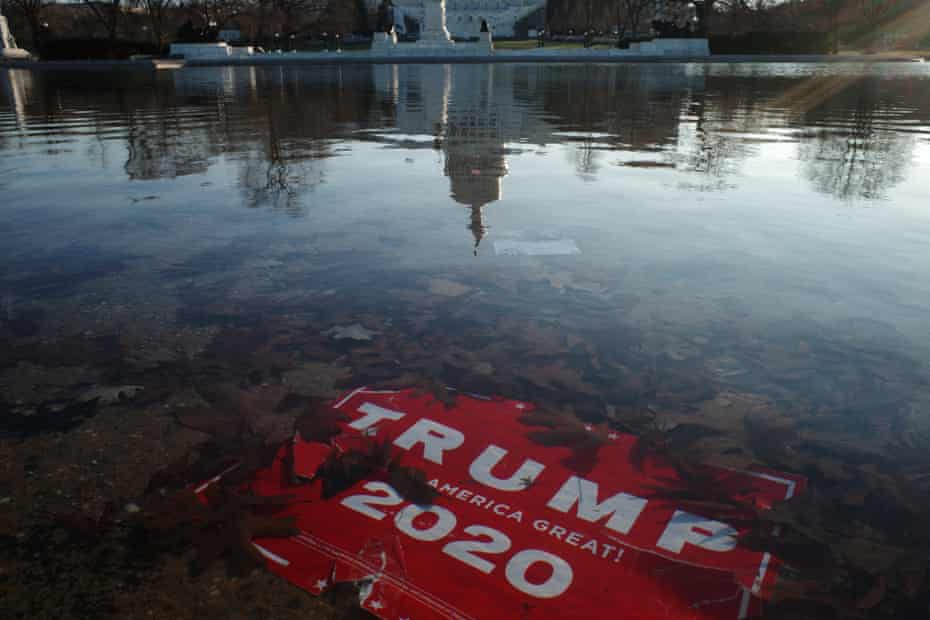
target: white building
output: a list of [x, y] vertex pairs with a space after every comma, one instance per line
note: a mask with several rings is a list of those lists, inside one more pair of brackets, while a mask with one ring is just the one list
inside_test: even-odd
[[[486, 22], [490, 31], [497, 37], [514, 37], [514, 27], [522, 19], [541, 9], [545, 10], [546, 0], [446, 0], [446, 25], [451, 35], [455, 37], [476, 37], [480, 31], [482, 22]], [[425, 2], [433, 2], [437, 0], [393, 0], [395, 29], [400, 33], [404, 33], [404, 16], [418, 22], [422, 22]], [[374, 7], [380, 4], [380, 0], [369, 0]]]

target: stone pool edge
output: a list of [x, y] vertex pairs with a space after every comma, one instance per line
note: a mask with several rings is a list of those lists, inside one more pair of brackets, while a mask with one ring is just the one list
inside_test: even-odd
[[4, 59], [0, 64], [2, 68], [67, 71], [148, 71], [178, 69], [184, 67], [250, 66], [361, 64], [498, 64], [502, 63], [601, 64], [708, 64], [807, 63], [821, 64], [849, 63], [868, 64], [912, 62], [916, 60], [904, 57], [879, 57], [866, 55], [846, 56], [822, 55], [720, 55], [705, 57], [683, 56], [635, 56], [575, 54], [546, 55], [499, 53], [492, 56], [471, 57], [427, 56], [422, 57], [402, 56], [375, 56], [356, 54], [322, 54], [318, 57], [277, 55], [273, 54], [238, 58], [202, 59], [183, 61], [162, 60], [72, 61], [49, 61], [18, 59]]

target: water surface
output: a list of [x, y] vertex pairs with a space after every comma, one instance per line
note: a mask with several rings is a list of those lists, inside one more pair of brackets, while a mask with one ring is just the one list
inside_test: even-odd
[[[723, 434], [725, 447], [709, 448], [709, 461], [741, 467], [749, 462], [797, 470], [845, 497], [865, 484], [878, 502], [888, 499], [862, 471], [923, 481], [930, 323], [930, 70], [919, 64], [831, 65], [497, 65], [218, 68], [118, 75], [0, 72], [0, 411], [13, 469], [26, 452], [44, 453], [57, 433], [89, 432], [94, 425], [168, 445], [115, 490], [96, 484], [80, 497], [45, 496], [14, 480], [3, 491], [20, 534], [46, 504], [85, 510], [140, 493], [147, 477], [187, 444], [171, 437], [169, 411], [195, 403], [197, 385], [229, 382], [251, 391], [278, 385], [306, 397], [330, 397], [349, 385], [430, 383], [533, 400], [589, 420], [608, 418], [637, 432], [668, 431], [696, 419]], [[860, 530], [843, 530], [833, 548], [861, 535], [898, 548], [916, 544], [907, 528], [892, 530], [865, 499], [852, 507]], [[136, 414], [105, 423], [106, 398], [86, 407], [88, 389], [142, 385], [108, 403]], [[783, 434], [771, 434], [767, 450], [742, 421], [761, 410]], [[49, 471], [87, 464], [81, 456], [32, 457]], [[575, 253], [512, 254], [507, 249], [577, 248]], [[115, 468], [144, 446], [111, 450]]]

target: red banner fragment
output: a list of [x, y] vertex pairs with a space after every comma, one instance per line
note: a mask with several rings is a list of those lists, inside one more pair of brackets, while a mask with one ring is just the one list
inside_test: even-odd
[[404, 465], [422, 469], [439, 494], [432, 506], [409, 503], [390, 485], [387, 476], [373, 476], [328, 499], [323, 498], [321, 480], [294, 486], [282, 475], [288, 450], [284, 448], [273, 466], [257, 475], [251, 490], [262, 495], [294, 494], [295, 499], [279, 516], [296, 515], [301, 534], [292, 538], [254, 540], [270, 569], [314, 594], [340, 581], [359, 583], [361, 605], [383, 619], [470, 618], [524, 618], [538, 620], [602, 617], [605, 613], [638, 620], [742, 619], [757, 616], [773, 585], [779, 566], [777, 558], [741, 547], [737, 541], [756, 513], [803, 490], [804, 479], [792, 475], [758, 471], [708, 470], [718, 498], [722, 490], [732, 501], [729, 507], [694, 500], [694, 490], [663, 457], [638, 455], [635, 437], [596, 426], [584, 427], [597, 440], [581, 468], [576, 448], [540, 444], [531, 437], [541, 430], [521, 420], [534, 406], [518, 401], [459, 396], [453, 409], [414, 391], [375, 391], [362, 388], [348, 394], [334, 406], [348, 418], [332, 445], [296, 439], [292, 448], [294, 472], [310, 479], [333, 448], [342, 451], [388, 441]]

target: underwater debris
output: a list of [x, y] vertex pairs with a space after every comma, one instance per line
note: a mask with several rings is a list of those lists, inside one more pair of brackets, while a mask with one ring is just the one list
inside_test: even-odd
[[582, 253], [573, 239], [557, 239], [533, 241], [510, 239], [499, 239], [494, 242], [495, 254], [499, 256], [544, 256], [577, 255]]
[[277, 517], [270, 513], [288, 504], [290, 496], [262, 497], [218, 481], [202, 491], [205, 502], [192, 490], [187, 489], [165, 496], [158, 494], [151, 496], [137, 516], [136, 522], [150, 543], [163, 548], [193, 548], [197, 551], [190, 567], [194, 574], [200, 574], [216, 561], [224, 561], [230, 575], [240, 576], [263, 564], [263, 557], [251, 542], [255, 538], [289, 537], [297, 533], [294, 517]]
[[24, 439], [42, 434], [60, 432], [66, 432], [78, 426], [86, 419], [97, 413], [97, 401], [79, 402], [65, 400], [44, 402], [33, 408], [29, 407], [25, 408], [0, 401], [0, 438], [9, 437], [19, 439]]
[[123, 385], [121, 386], [100, 386], [89, 389], [78, 397], [79, 402], [97, 401], [99, 405], [110, 405], [119, 403], [133, 398], [136, 394], [145, 388], [138, 385]]
[[333, 409], [328, 402], [321, 399], [315, 399], [312, 403], [304, 406], [304, 410], [295, 422], [295, 429], [301, 439], [308, 442], [328, 443], [332, 438], [340, 434], [342, 430], [339, 424], [348, 420], [347, 416]]
[[362, 447], [344, 451], [333, 450], [317, 471], [317, 477], [322, 480], [322, 496], [325, 500], [336, 496], [363, 480], [372, 477], [386, 477], [397, 492], [404, 498], [416, 504], [423, 505], [431, 505], [437, 494], [436, 489], [429, 485], [424, 472], [414, 467], [400, 465], [400, 453], [393, 449], [389, 443], [366, 439]]
[[431, 278], [428, 283], [428, 290], [430, 294], [442, 297], [450, 297], [452, 298], [459, 297], [473, 290], [472, 287], [444, 278]]
[[381, 332], [374, 330], [369, 330], [359, 323], [342, 326], [335, 326], [320, 333], [323, 335], [329, 336], [335, 340], [339, 340], [348, 339], [356, 341], [369, 341]]
[[572, 450], [572, 455], [561, 462], [570, 470], [584, 474], [590, 472], [596, 464], [600, 447], [608, 441], [609, 430], [603, 429], [596, 429], [572, 416], [560, 415], [549, 411], [535, 410], [520, 417], [519, 421], [528, 426], [543, 427], [547, 430], [530, 431], [526, 436], [533, 442], [543, 446], [558, 446], [567, 447]]

